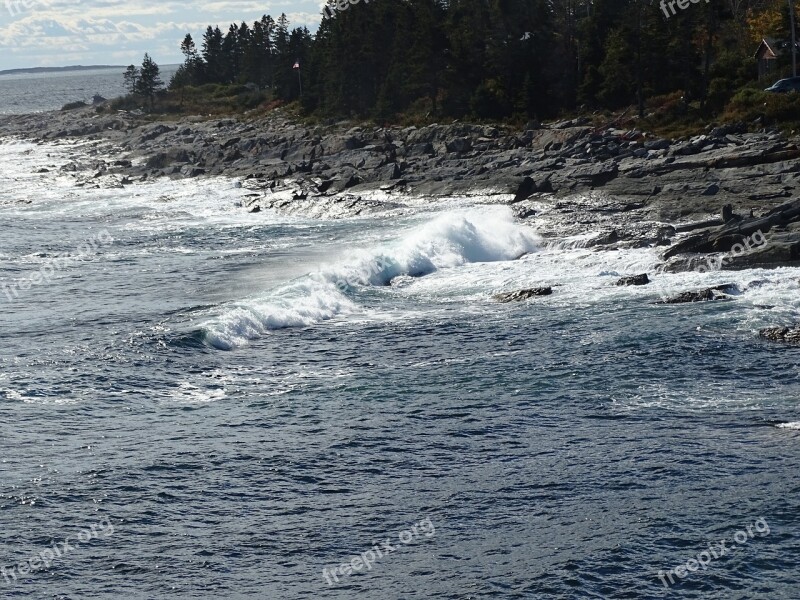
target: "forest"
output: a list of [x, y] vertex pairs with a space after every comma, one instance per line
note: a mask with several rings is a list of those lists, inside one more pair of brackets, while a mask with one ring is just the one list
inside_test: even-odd
[[[647, 106], [668, 106], [674, 114], [691, 111], [702, 117], [718, 115], [736, 105], [761, 105], [762, 90], [781, 76], [791, 75], [790, 5], [782, 0], [707, 0], [665, 10], [664, 2], [635, 0], [367, 0], [349, 4], [344, 1], [330, 2], [314, 35], [305, 27], [292, 27], [284, 13], [275, 20], [267, 15], [253, 23], [231, 24], [226, 31], [210, 25], [197, 43], [188, 33], [180, 47], [186, 60], [169, 83], [171, 92], [213, 85], [246, 86], [266, 93], [271, 101], [299, 103], [304, 113], [324, 117], [354, 117], [388, 120], [407, 114], [495, 120], [516, 117], [543, 119], [578, 111], [617, 110], [626, 108], [643, 114]], [[759, 81], [755, 54], [763, 37], [773, 38], [781, 49], [768, 76]], [[779, 110], [797, 111], [793, 99], [775, 99]]]

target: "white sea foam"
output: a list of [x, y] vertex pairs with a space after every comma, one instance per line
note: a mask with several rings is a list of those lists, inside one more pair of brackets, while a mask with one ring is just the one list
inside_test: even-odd
[[785, 429], [800, 430], [800, 421], [796, 422], [790, 422], [778, 424], [777, 427], [780, 428]]
[[290, 327], [303, 327], [362, 310], [351, 297], [354, 288], [372, 286], [385, 286], [398, 276], [418, 277], [470, 263], [508, 261], [537, 250], [541, 239], [532, 229], [515, 222], [509, 209], [505, 207], [483, 207], [479, 209], [449, 211], [430, 222], [401, 233], [399, 239], [374, 249], [353, 252], [307, 276], [260, 297], [231, 305], [221, 314], [202, 325], [206, 341], [213, 346], [222, 349], [231, 349], [245, 344], [269, 331]]

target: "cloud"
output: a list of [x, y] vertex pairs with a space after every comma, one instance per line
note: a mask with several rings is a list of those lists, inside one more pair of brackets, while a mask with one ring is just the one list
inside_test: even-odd
[[247, 0], [227, 1], [223, 0], [187, 7], [186, 3], [152, 0], [0, 0], [0, 69], [74, 64], [76, 60], [85, 64], [107, 64], [110, 60], [126, 64], [140, 61], [145, 51], [150, 52], [156, 60], [165, 64], [181, 62], [180, 43], [186, 33], [191, 33], [199, 43], [206, 25], [218, 25], [225, 30], [230, 23], [257, 21], [264, 13], [276, 18], [285, 11], [292, 27], [308, 26], [313, 32], [320, 21], [320, 0], [277, 0], [265, 3]]

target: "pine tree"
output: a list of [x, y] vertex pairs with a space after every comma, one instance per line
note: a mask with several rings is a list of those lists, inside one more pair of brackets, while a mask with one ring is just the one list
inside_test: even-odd
[[133, 65], [129, 65], [123, 75], [125, 87], [130, 94], [134, 94], [137, 93], [137, 84], [140, 77], [140, 71]]
[[290, 57], [289, 38], [289, 20], [283, 12], [276, 22], [274, 38], [274, 65], [272, 71], [272, 77], [271, 86], [275, 95], [283, 99], [289, 99], [291, 90], [291, 83], [295, 77], [292, 69], [294, 57]]
[[158, 66], [146, 52], [144, 57], [140, 72], [140, 76], [136, 86], [137, 93], [149, 99], [152, 107], [156, 93], [163, 88], [163, 83], [160, 77], [160, 70]]
[[226, 72], [225, 65], [225, 59], [222, 52], [223, 35], [219, 27], [212, 28], [210, 25], [204, 34], [202, 55], [205, 63], [205, 81], [208, 83], [224, 83]]
[[198, 85], [202, 83], [203, 79], [203, 62], [199, 55], [194, 41], [191, 35], [187, 33], [181, 45], [181, 51], [185, 59], [180, 71], [179, 79], [184, 82], [183, 85]]

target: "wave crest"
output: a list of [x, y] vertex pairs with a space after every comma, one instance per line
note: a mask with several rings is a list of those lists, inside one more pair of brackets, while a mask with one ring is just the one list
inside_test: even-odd
[[269, 331], [292, 327], [304, 327], [357, 311], [358, 306], [353, 299], [359, 288], [373, 286], [387, 286], [398, 276], [422, 277], [443, 269], [452, 268], [469, 263], [513, 260], [539, 249], [540, 237], [527, 227], [515, 222], [510, 209], [502, 208], [448, 212], [423, 225], [413, 228], [397, 240], [379, 248], [354, 252], [346, 259], [327, 266], [267, 294], [261, 298], [252, 299], [230, 306], [224, 313], [201, 326], [205, 341], [215, 348], [228, 350], [244, 345], [250, 340], [257, 339]]

